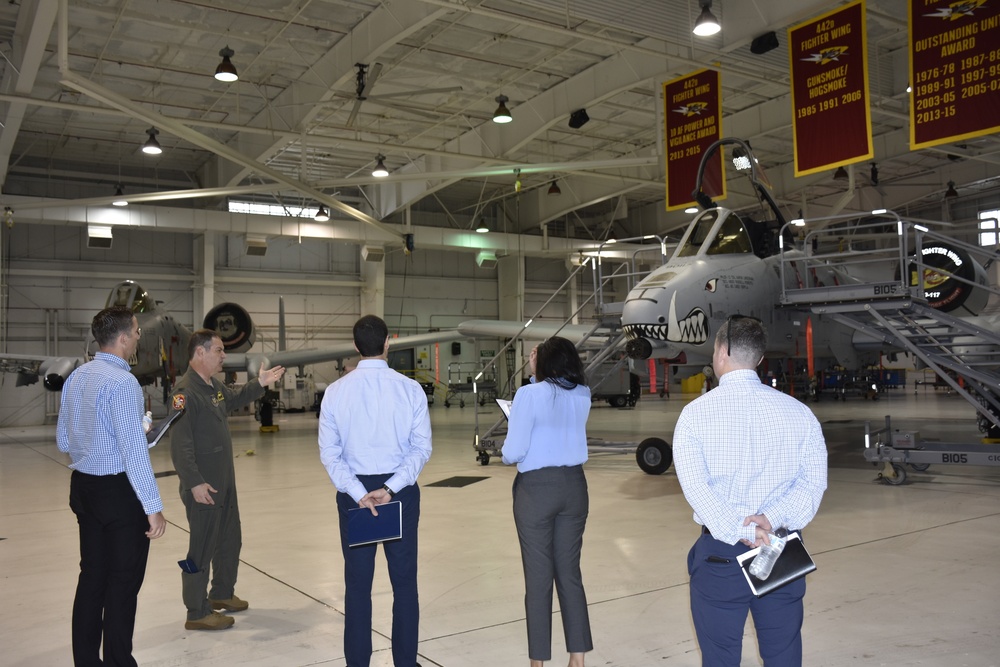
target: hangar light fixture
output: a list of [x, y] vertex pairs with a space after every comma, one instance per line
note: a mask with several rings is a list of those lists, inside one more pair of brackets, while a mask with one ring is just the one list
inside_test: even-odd
[[511, 114], [506, 105], [506, 103], [510, 99], [506, 96], [501, 94], [494, 99], [498, 103], [498, 107], [494, 114], [492, 119], [494, 123], [503, 124], [509, 123], [513, 120]]
[[711, 13], [712, 0], [700, 0], [701, 12], [694, 25], [693, 32], [695, 35], [703, 37], [717, 34], [721, 29], [718, 19]]
[[384, 163], [385, 156], [379, 153], [376, 158], [376, 164], [372, 172], [372, 177], [382, 178], [386, 177], [390, 174]]
[[321, 204], [314, 217], [314, 220], [318, 222], [325, 222], [330, 220], [330, 216], [325, 206]]
[[475, 231], [478, 233], [487, 233], [490, 231], [487, 225], [485, 217], [481, 217], [478, 225]]
[[558, 185], [557, 181], [553, 180], [547, 192], [548, 196], [557, 196], [561, 195], [561, 190]]
[[124, 199], [123, 189], [120, 184], [116, 187], [115, 198], [112, 202], [112, 205], [118, 207], [123, 207], [128, 206], [128, 201]]
[[162, 153], [162, 148], [155, 136], [160, 133], [155, 127], [151, 127], [145, 131], [149, 137], [142, 147], [142, 152], [143, 152], [149, 155], [158, 155]]
[[948, 181], [948, 187], [944, 195], [945, 198], [954, 198], [960, 196], [955, 188], [955, 181]]
[[845, 181], [849, 180], [849, 176], [846, 170], [843, 166], [839, 166], [833, 175], [833, 180], [838, 181]]
[[216, 69], [214, 76], [215, 79], [224, 82], [234, 82], [238, 80], [238, 73], [230, 58], [234, 55], [234, 52], [228, 45], [220, 50], [219, 54], [223, 59]]

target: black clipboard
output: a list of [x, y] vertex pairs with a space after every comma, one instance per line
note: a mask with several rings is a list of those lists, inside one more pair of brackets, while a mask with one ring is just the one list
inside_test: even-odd
[[816, 565], [804, 546], [797, 531], [788, 535], [786, 544], [767, 579], [763, 581], [749, 573], [749, 568], [754, 559], [759, 553], [761, 548], [756, 548], [738, 556], [737, 560], [741, 567], [744, 575], [751, 590], [756, 597], [760, 597], [772, 591], [796, 580], [817, 569]]
[[496, 398], [495, 400], [505, 417], [505, 418], [509, 420], [512, 404], [511, 400]]
[[162, 438], [173, 423], [183, 414], [183, 410], [170, 412], [165, 418], [154, 424], [146, 434], [147, 442], [149, 448], [154, 447]]
[[354, 508], [348, 510], [347, 538], [349, 547], [354, 547], [402, 538], [402, 512], [400, 500], [375, 506], [379, 516], [374, 516], [368, 508]]

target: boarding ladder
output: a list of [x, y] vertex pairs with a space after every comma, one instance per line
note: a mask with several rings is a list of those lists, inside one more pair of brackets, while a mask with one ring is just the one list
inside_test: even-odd
[[[981, 247], [932, 231], [927, 221], [905, 220], [890, 211], [858, 221], [857, 216], [835, 216], [804, 221], [805, 236], [800, 247], [782, 247], [780, 268], [783, 288], [780, 305], [824, 315], [889, 346], [904, 349], [940, 376], [953, 390], [976, 408], [984, 432], [1000, 428], [1000, 335], [980, 321], [957, 316], [968, 311], [961, 307], [947, 313], [948, 299], [967, 295], [974, 290], [983, 307], [995, 307], [1000, 291], [987, 277], [987, 272], [1000, 257], [998, 247]], [[970, 269], [976, 266], [984, 268], [978, 274]]]
[[[605, 299], [609, 284], [616, 279], [625, 279], [627, 292], [650, 271], [640, 269], [639, 255], [651, 249], [657, 253], [656, 267], [666, 261], [666, 247], [660, 237], [637, 237], [621, 240], [622, 244], [654, 238], [660, 241], [658, 246], [642, 246], [630, 249], [630, 258], [615, 264], [615, 268], [609, 271], [598, 250], [597, 255], [575, 267], [567, 278], [537, 310], [531, 321], [538, 317], [547, 306], [554, 301], [579, 274], [589, 267], [592, 274], [593, 290], [573, 313], [560, 323], [560, 329], [572, 323], [588, 309], [593, 308], [592, 327], [576, 344], [591, 384], [591, 392], [596, 392], [604, 382], [628, 364], [629, 359], [623, 355], [616, 359], [612, 357], [620, 347], [625, 337], [621, 327], [622, 302], [610, 302]], [[476, 428], [473, 443], [480, 465], [488, 465], [491, 456], [499, 456], [503, 440], [496, 437], [506, 432], [506, 420], [503, 416], [481, 434], [478, 409], [476, 415]], [[508, 341], [491, 359], [483, 364], [482, 375], [495, 365], [499, 358], [514, 349], [514, 345], [521, 337], [520, 333]], [[505, 395], [511, 399], [516, 388], [513, 382], [507, 381]], [[520, 377], [526, 364], [521, 364], [510, 377]]]

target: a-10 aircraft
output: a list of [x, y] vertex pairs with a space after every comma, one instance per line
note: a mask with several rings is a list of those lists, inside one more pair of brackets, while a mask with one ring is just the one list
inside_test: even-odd
[[[151, 297], [139, 284], [127, 279], [112, 288], [105, 307], [122, 306], [131, 309], [142, 332], [134, 358], [129, 360], [131, 371], [143, 386], [160, 381], [164, 389], [164, 401], [168, 395], [174, 379], [186, 371], [188, 363], [187, 347], [192, 333]], [[204, 319], [203, 326], [219, 332], [227, 352], [222, 369], [227, 372], [246, 371], [253, 378], [262, 370], [278, 364], [289, 368], [358, 356], [352, 341], [321, 348], [292, 350], [284, 350], [283, 320], [280, 324], [279, 350], [267, 353], [248, 353], [256, 339], [254, 324], [248, 312], [236, 303], [223, 303], [211, 309]], [[0, 357], [0, 370], [17, 373], [17, 386], [37, 383], [40, 377], [45, 388], [51, 391], [59, 391], [72, 371], [92, 357], [97, 350], [96, 342], [90, 337], [85, 356], [76, 357], [8, 354]], [[401, 349], [463, 338], [457, 331], [439, 331], [430, 333], [399, 337], [392, 340], [392, 349]]]

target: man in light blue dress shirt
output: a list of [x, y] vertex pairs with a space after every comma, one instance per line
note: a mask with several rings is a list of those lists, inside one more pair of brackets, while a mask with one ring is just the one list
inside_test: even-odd
[[[72, 639], [74, 663], [78, 667], [105, 665], [135, 666], [132, 645], [138, 593], [144, 578], [150, 540], [163, 536], [166, 524], [162, 513], [163, 505], [151, 466], [142, 419], [144, 412], [143, 393], [126, 360], [135, 355], [141, 331], [131, 311], [118, 306], [100, 311], [92, 320], [92, 332], [100, 350], [93, 360], [77, 368], [64, 383], [57, 425], [58, 450], [71, 454], [70, 506], [78, 518], [80, 541], [80, 573], [72, 615]], [[103, 638], [103, 663], [99, 655]]]
[[344, 648], [347, 667], [369, 667], [372, 650], [372, 611], [371, 594], [377, 544], [349, 547], [347, 537], [348, 509], [362, 507], [377, 515], [377, 507], [393, 500], [402, 502], [402, 539], [383, 542], [393, 593], [391, 642], [394, 667], [417, 667], [419, 608], [417, 589], [417, 528], [420, 510], [420, 491], [415, 481], [431, 454], [431, 430], [426, 396], [420, 384], [388, 367], [389, 336], [387, 326], [382, 319], [371, 315], [360, 318], [353, 328], [354, 344], [363, 358], [355, 369], [330, 386], [324, 394], [319, 417], [319, 446], [321, 460], [338, 492], [337, 497], [342, 548], [345, 564], [345, 615]]
[[735, 558], [750, 548], [769, 542], [767, 532], [781, 527], [800, 532], [815, 516], [827, 485], [827, 452], [821, 427], [812, 412], [798, 400], [762, 384], [755, 370], [767, 348], [767, 333], [757, 318], [734, 315], [717, 331], [712, 363], [720, 385], [684, 407], [674, 431], [674, 464], [685, 498], [694, 510], [694, 520], [703, 528], [688, 557], [692, 614], [704, 666], [737, 667], [741, 664], [742, 637], [748, 611], [753, 615], [761, 657], [767, 667], [796, 667], [802, 664], [802, 634], [804, 577], [755, 599]]

